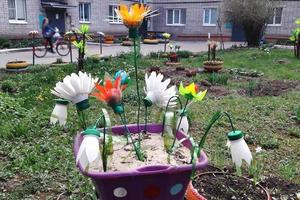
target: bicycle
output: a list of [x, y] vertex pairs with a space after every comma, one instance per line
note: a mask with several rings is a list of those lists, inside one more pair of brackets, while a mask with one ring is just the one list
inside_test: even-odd
[[[59, 31], [56, 27], [55, 33], [53, 37], [55, 40], [55, 42], [53, 44], [54, 47], [56, 52], [61, 56], [67, 56], [70, 52], [71, 47], [71, 43], [70, 42], [65, 40], [59, 33]], [[43, 38], [35, 40], [42, 40], [40, 41], [36, 41], [36, 42], [38, 45], [34, 47], [34, 52], [33, 52], [36, 57], [41, 58], [46, 56], [47, 52], [51, 50], [50, 48], [51, 48], [47, 39]]]

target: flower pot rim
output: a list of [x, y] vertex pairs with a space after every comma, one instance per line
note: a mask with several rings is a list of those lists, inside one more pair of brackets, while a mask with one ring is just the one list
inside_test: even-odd
[[[235, 177], [241, 178], [246, 180], [249, 181], [253, 182], [252, 180], [244, 176], [239, 176], [231, 173], [218, 171], [214, 171], [216, 172], [207, 172], [201, 173], [195, 176], [195, 178], [201, 177], [201, 176], [213, 174], [218, 175], [225, 175], [223, 174], [229, 175]], [[190, 189], [193, 194], [193, 195], [198, 196], [196, 197], [202, 200], [207, 199], [200, 194], [199, 193], [197, 189], [195, 188], [194, 187], [192, 183], [193, 182], [192, 180], [189, 184], [188, 189], [189, 191]], [[271, 198], [270, 194], [265, 187], [258, 183], [256, 186], [263, 190], [267, 197], [266, 200], [271, 200]]]
[[[179, 173], [177, 172], [183, 171], [181, 172], [188, 171], [192, 171], [192, 164], [187, 164], [182, 166], [162, 165], [145, 165], [132, 170], [125, 171], [105, 172], [85, 172], [80, 163], [78, 163], [77, 166], [81, 172], [83, 174], [94, 179], [100, 178], [101, 179], [108, 179], [115, 178], [132, 176], [139, 175], [148, 175], [160, 173], [167, 173], [171, 174], [174, 172]], [[208, 164], [208, 159], [203, 150], [201, 153], [196, 164], [195, 169], [199, 169]], [[162, 124], [147, 124], [147, 131], [154, 134], [158, 134], [162, 132]], [[73, 147], [75, 159], [78, 152], [83, 135], [80, 133], [78, 133], [75, 138], [74, 143], [74, 149]], [[124, 126], [112, 126], [112, 131], [116, 134], [120, 134], [120, 131], [124, 130]], [[131, 132], [135, 132], [132, 130], [137, 130], [138, 128], [136, 124], [126, 125]], [[183, 139], [181, 138], [187, 137], [180, 131], [178, 131], [177, 134], [178, 139]], [[186, 141], [182, 143], [187, 147], [190, 148], [190, 141]], [[140, 124], [140, 131], [142, 131], [144, 126], [143, 124]]]

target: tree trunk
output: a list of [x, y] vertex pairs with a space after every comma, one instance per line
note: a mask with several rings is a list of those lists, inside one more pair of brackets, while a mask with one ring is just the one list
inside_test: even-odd
[[300, 34], [298, 35], [297, 48], [297, 58], [300, 59]]
[[249, 47], [250, 46], [255, 47], [259, 46], [262, 35], [263, 27], [264, 27], [264, 23], [259, 24], [256, 22], [251, 21], [247, 21], [247, 22], [243, 24], [243, 26], [245, 33], [246, 39]]

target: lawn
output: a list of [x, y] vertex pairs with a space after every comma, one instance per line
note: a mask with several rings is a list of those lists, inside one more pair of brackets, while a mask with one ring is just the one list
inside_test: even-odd
[[[232, 114], [235, 125], [246, 133], [246, 139], [254, 153], [257, 147], [262, 147], [263, 151], [256, 154], [256, 158], [259, 163], [256, 170], [256, 177], [261, 180], [271, 177], [277, 177], [288, 183], [300, 184], [300, 125], [294, 118], [300, 106], [300, 61], [294, 58], [291, 50], [271, 49], [270, 53], [257, 49], [233, 49], [224, 51], [218, 54], [225, 62], [225, 72], [220, 75], [212, 75], [201, 73], [191, 78], [178, 78], [187, 81], [194, 81], [200, 84], [203, 79], [208, 79], [212, 84], [208, 91], [208, 97], [199, 104], [195, 104], [192, 110], [198, 111], [189, 113], [192, 120], [191, 131], [197, 139], [202, 135], [205, 126], [214, 112], [220, 109], [224, 110]], [[50, 93], [50, 89], [67, 75], [75, 71], [75, 66], [70, 64], [60, 67], [38, 66], [30, 67], [29, 72], [18, 74], [11, 74], [0, 72], [0, 174], [0, 199], [47, 199], [55, 199], [59, 197], [67, 199], [91, 199], [95, 198], [92, 184], [89, 179], [81, 175], [75, 166], [72, 150], [73, 140], [79, 128], [76, 118], [76, 110], [70, 105], [67, 127], [51, 126], [48, 121], [54, 105], [55, 97]], [[230, 157], [226, 145], [226, 134], [229, 129], [228, 122], [222, 120], [213, 128], [205, 147], [211, 163], [218, 167], [232, 168]], [[87, 59], [86, 70], [96, 76], [103, 77], [105, 72], [113, 73], [120, 68], [126, 69], [133, 76], [133, 62], [130, 54], [123, 54], [115, 58], [109, 58], [103, 62], [93, 58]], [[159, 66], [162, 71], [167, 69], [162, 60], [148, 57], [139, 61], [139, 66], [142, 70], [139, 75], [141, 81], [144, 76], [144, 71], [153, 66]], [[134, 119], [133, 107], [135, 103], [134, 82], [125, 90], [124, 99], [129, 115]], [[207, 56], [203, 54], [192, 58], [182, 59], [183, 65], [189, 69], [199, 68]], [[260, 73], [264, 73], [263, 77], [251, 77], [228, 73], [230, 68], [238, 68], [248, 70], [255, 70]], [[92, 99], [91, 106], [90, 121], [95, 120], [100, 110], [105, 105]], [[150, 117], [155, 118], [154, 111]]]

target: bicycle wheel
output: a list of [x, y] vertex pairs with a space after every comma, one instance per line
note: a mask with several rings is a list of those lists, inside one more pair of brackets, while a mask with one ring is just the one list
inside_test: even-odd
[[56, 52], [61, 56], [65, 56], [69, 54], [70, 53], [69, 44], [68, 42], [62, 41], [60, 42], [56, 45]]
[[35, 42], [35, 48], [34, 55], [39, 58], [41, 58], [45, 56], [47, 52], [47, 42], [43, 39], [37, 39], [33, 42]]

